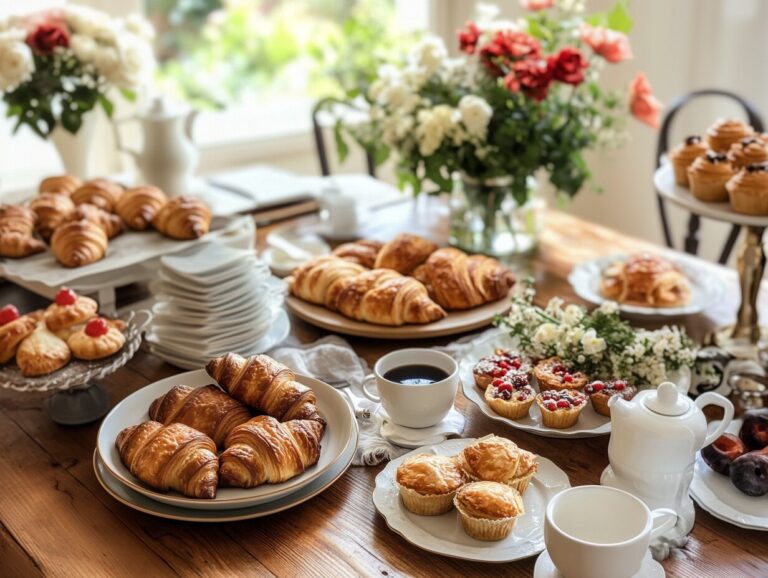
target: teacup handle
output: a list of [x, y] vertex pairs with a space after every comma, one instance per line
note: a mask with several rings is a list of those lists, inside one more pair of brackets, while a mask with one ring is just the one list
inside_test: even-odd
[[363, 379], [362, 386], [362, 390], [365, 397], [374, 402], [379, 403], [381, 402], [381, 397], [369, 391], [368, 388], [369, 383], [375, 381], [375, 375], [369, 374]]
[[730, 423], [734, 414], [734, 407], [730, 400], [719, 394], [712, 392], [706, 392], [696, 398], [695, 403], [700, 409], [707, 405], [716, 405], [722, 407], [724, 411], [724, 416], [718, 427], [710, 435], [706, 437], [702, 447], [706, 447], [712, 443], [723, 434], [723, 433]]
[[667, 508], [654, 509], [651, 513], [652, 521], [652, 527], [650, 539], [653, 540], [673, 527], [677, 524], [678, 515], [675, 511]]

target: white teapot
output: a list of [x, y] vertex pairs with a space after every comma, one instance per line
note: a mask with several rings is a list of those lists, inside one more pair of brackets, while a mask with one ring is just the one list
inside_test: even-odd
[[[696, 452], [716, 439], [725, 431], [733, 416], [734, 408], [731, 402], [723, 396], [710, 392], [702, 394], [694, 401], [679, 391], [672, 382], [664, 382], [656, 388], [639, 392], [630, 402], [616, 395], [610, 399], [612, 429], [608, 450], [610, 464], [601, 475], [601, 484], [625, 490], [643, 500], [651, 509], [670, 508], [679, 514], [678, 523], [671, 533], [661, 538], [678, 547], [683, 545], [693, 525], [694, 517], [693, 503], [688, 494], [693, 475]], [[707, 421], [701, 408], [711, 404], [722, 407], [725, 411], [724, 418], [713, 433], [707, 436]]]

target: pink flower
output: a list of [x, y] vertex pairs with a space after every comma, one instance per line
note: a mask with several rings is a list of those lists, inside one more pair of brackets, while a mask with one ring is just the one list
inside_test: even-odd
[[629, 107], [632, 114], [640, 121], [656, 129], [659, 127], [659, 121], [660, 111], [662, 104], [652, 93], [651, 87], [646, 77], [642, 72], [638, 72], [629, 85]]
[[626, 60], [631, 59], [633, 56], [628, 37], [623, 33], [600, 27], [593, 27], [585, 23], [581, 30], [581, 39], [586, 44], [597, 54], [609, 62], [616, 63]]
[[550, 8], [555, 5], [555, 0], [520, 0], [520, 5], [525, 9], [532, 11], [538, 11]]

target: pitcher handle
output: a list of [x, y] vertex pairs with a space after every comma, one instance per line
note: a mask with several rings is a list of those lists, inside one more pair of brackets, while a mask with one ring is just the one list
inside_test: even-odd
[[194, 123], [200, 111], [196, 109], [190, 111], [184, 123], [184, 131], [189, 141], [194, 142], [194, 140], [192, 132]]
[[724, 417], [719, 425], [712, 434], [707, 436], [702, 447], [708, 446], [721, 436], [732, 420], [734, 412], [734, 407], [730, 400], [719, 394], [712, 392], [705, 392], [695, 399], [695, 403], [700, 410], [707, 405], [716, 405], [724, 409]]
[[125, 118], [113, 120], [113, 129], [117, 150], [129, 154], [135, 158], [139, 158], [139, 152], [124, 145], [121, 135], [119, 126], [127, 122], [140, 120], [134, 115]]
[[665, 533], [677, 524], [678, 514], [673, 510], [666, 508], [660, 508], [652, 511], [651, 514], [652, 519], [651, 542], [659, 536]]

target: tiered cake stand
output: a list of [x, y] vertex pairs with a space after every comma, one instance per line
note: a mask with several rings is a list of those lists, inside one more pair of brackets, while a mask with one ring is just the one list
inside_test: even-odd
[[756, 359], [768, 335], [762, 336], [758, 318], [757, 299], [766, 263], [766, 258], [762, 241], [763, 233], [768, 225], [768, 217], [738, 214], [731, 208], [729, 203], [706, 203], [695, 199], [689, 190], [676, 184], [671, 163], [665, 163], [654, 173], [654, 184], [657, 190], [665, 199], [686, 209], [692, 213], [719, 221], [740, 225], [744, 229], [743, 241], [738, 253], [737, 268], [740, 284], [741, 300], [735, 324], [714, 331], [712, 342], [738, 357]]

